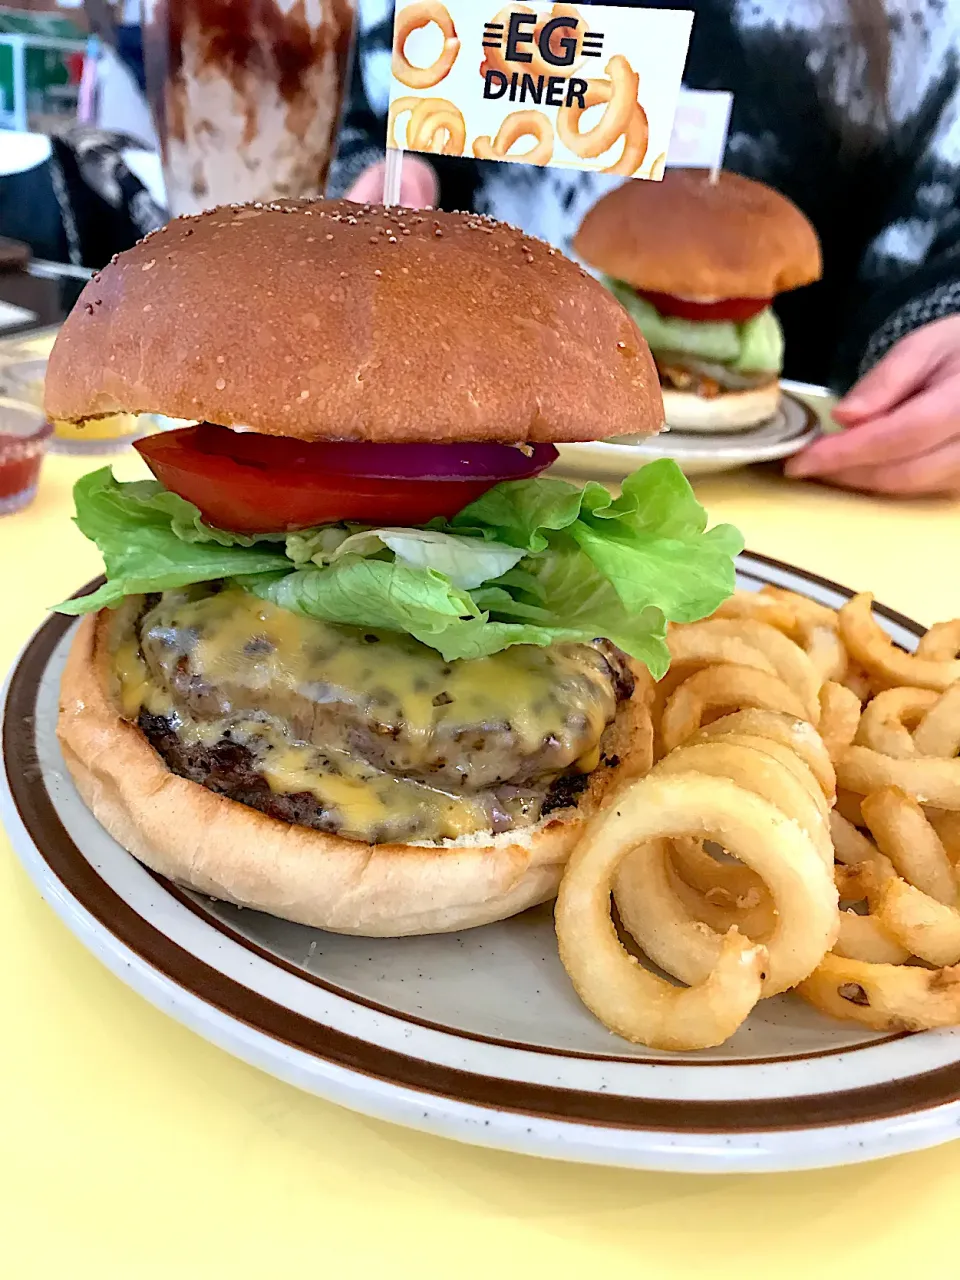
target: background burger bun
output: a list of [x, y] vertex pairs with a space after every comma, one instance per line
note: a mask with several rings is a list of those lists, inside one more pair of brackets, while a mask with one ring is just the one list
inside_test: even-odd
[[663, 388], [663, 397], [666, 423], [670, 427], [698, 433], [725, 432], [748, 429], [769, 420], [777, 411], [781, 393], [779, 382], [775, 381], [766, 386], [737, 392], [725, 391], [711, 399], [692, 393]]
[[706, 170], [668, 169], [662, 182], [628, 180], [600, 200], [586, 216], [574, 240], [574, 250], [587, 264], [642, 291], [663, 293], [703, 301], [737, 297], [766, 298], [820, 279], [822, 267], [819, 243], [812, 225], [794, 204], [765, 184], [723, 171], [713, 185]]
[[636, 690], [606, 731], [601, 748], [617, 765], [601, 764], [592, 775], [577, 807], [553, 812], [532, 829], [500, 835], [484, 834], [443, 845], [371, 845], [279, 821], [171, 773], [136, 726], [120, 717], [109, 692], [108, 611], [81, 620], [62, 678], [58, 732], [64, 756], [82, 798], [111, 836], [153, 870], [199, 892], [317, 928], [366, 936], [395, 936], [453, 931], [506, 918], [555, 896], [564, 866], [580, 836], [585, 821], [613, 787], [648, 770], [652, 761], [652, 735], [648, 701], [653, 686], [645, 671], [638, 670]]
[[266, 205], [229, 206], [172, 222], [114, 260], [89, 282], [58, 337], [47, 368], [45, 409], [50, 417], [74, 422], [118, 412], [148, 412], [314, 441], [587, 441], [624, 433], [652, 434], [663, 425], [658, 377], [647, 346], [632, 320], [601, 285], [558, 251], [508, 226], [476, 215], [363, 206], [344, 201], [287, 201]]

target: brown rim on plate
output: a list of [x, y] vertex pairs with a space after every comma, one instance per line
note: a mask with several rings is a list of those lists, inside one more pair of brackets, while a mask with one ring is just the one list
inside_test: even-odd
[[[561, 456], [577, 457], [596, 449], [617, 451], [616, 456], [622, 458], [622, 451], [630, 451], [640, 456], [671, 456], [668, 446], [679, 443], [681, 461], [715, 456], [719, 450], [710, 446], [717, 445], [721, 454], [731, 449], [762, 454], [758, 461], [777, 461], [785, 455], [777, 450], [814, 439], [823, 425], [821, 416], [814, 407], [788, 390], [782, 389], [777, 409], [771, 417], [748, 427], [724, 430], [692, 430], [688, 428], [666, 426], [659, 435], [611, 437], [592, 442], [568, 442], [560, 446]], [[797, 415], [795, 425], [791, 428], [790, 417], [782, 404], [789, 401], [791, 411]], [[775, 428], [781, 432], [771, 438], [768, 433]]]
[[[745, 428], [722, 430], [692, 430], [687, 427], [669, 427], [665, 433], [667, 440], [680, 435], [687, 439], [708, 442], [718, 441], [722, 444], [744, 444], [744, 437], [749, 438], [751, 433], [772, 425], [780, 415], [784, 418], [785, 434], [776, 441], [777, 445], [788, 444], [804, 437], [821, 424], [820, 416], [811, 405], [788, 391], [781, 389], [780, 401], [788, 400], [799, 412], [796, 427], [792, 429], [780, 402], [775, 413], [769, 418]], [[602, 443], [620, 443], [615, 437]]]
[[[37, 767], [36, 704], [41, 679], [54, 650], [73, 620], [55, 614], [35, 633], [11, 675], [3, 727], [3, 754], [9, 787], [19, 816], [42, 858], [71, 895], [107, 931], [153, 969], [195, 997], [270, 1038], [342, 1068], [457, 1103], [594, 1126], [679, 1133], [759, 1132], [823, 1127], [887, 1119], [953, 1102], [960, 1096], [960, 1062], [883, 1083], [840, 1092], [790, 1097], [715, 1101], [639, 1098], [492, 1077], [425, 1061], [377, 1045], [316, 1022], [253, 991], [193, 956], [138, 914], [100, 876], [65, 830]], [[802, 578], [848, 598], [853, 593], [820, 576], [795, 569], [771, 558], [746, 552], [748, 559]], [[879, 615], [919, 636], [925, 628], [884, 606], [875, 606]], [[439, 1028], [462, 1039], [458, 1028]], [[644, 1066], [650, 1060], [630, 1059]], [[721, 1065], [738, 1066], [736, 1059]]]

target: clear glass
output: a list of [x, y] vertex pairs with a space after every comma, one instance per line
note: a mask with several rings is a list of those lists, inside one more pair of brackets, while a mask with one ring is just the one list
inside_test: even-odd
[[36, 406], [7, 398], [0, 398], [0, 515], [11, 514], [29, 505], [35, 497], [43, 458], [53, 429]]
[[[75, 454], [102, 454], [119, 452], [125, 449], [135, 440], [143, 436], [150, 425], [142, 416], [117, 413], [79, 425], [58, 421], [52, 422], [51, 452]], [[43, 389], [47, 362], [44, 358], [33, 357], [25, 359], [13, 359], [0, 366], [0, 395], [31, 405], [40, 410], [43, 403]]]
[[168, 203], [172, 215], [196, 213], [218, 204], [319, 195], [323, 190], [334, 142], [348, 68], [355, 0], [144, 0], [144, 44], [148, 96], [161, 143]]

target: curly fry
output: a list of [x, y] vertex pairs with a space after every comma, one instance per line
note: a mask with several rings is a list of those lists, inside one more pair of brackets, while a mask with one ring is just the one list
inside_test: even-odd
[[[387, 139], [387, 145], [395, 148], [399, 147], [396, 141], [395, 128], [397, 119], [406, 112], [413, 112], [425, 100], [413, 95], [399, 97], [390, 103], [388, 114]], [[407, 133], [409, 136], [409, 121]]]
[[[392, 74], [401, 83], [411, 88], [420, 89], [430, 88], [441, 82], [449, 74], [460, 51], [460, 43], [453, 20], [445, 6], [437, 0], [417, 0], [400, 11], [397, 18], [392, 59]], [[404, 50], [407, 38], [415, 30], [425, 27], [433, 22], [439, 27], [444, 38], [443, 50], [437, 60], [429, 66], [422, 68], [413, 66], [406, 57]]]
[[[513, 112], [505, 118], [493, 140], [488, 136], [477, 137], [473, 144], [474, 155], [479, 159], [490, 160], [515, 160], [534, 165], [547, 165], [552, 157], [554, 141], [552, 125], [543, 112], [535, 110]], [[537, 140], [532, 149], [516, 156], [508, 156], [509, 148], [522, 137], [533, 135]]]
[[662, 754], [666, 754], [687, 740], [702, 727], [708, 712], [754, 708], [766, 709], [805, 719], [805, 710], [797, 695], [780, 679], [754, 669], [727, 664], [717, 664], [694, 674], [682, 683], [667, 701], [660, 727]]
[[647, 116], [639, 102], [636, 104], [626, 131], [623, 151], [619, 160], [603, 169], [602, 172], [623, 176], [633, 176], [639, 169], [646, 155], [649, 138], [649, 128]]
[[[580, 133], [579, 122], [584, 109], [575, 103], [561, 107], [558, 112], [557, 127], [560, 138], [570, 151], [582, 158], [595, 158], [607, 151], [627, 130], [636, 106], [640, 78], [623, 55], [614, 55], [607, 64], [606, 71], [609, 78], [610, 94], [604, 114], [596, 126], [584, 133]], [[586, 105], [595, 105], [604, 99], [596, 95], [604, 90], [591, 92], [591, 87], [604, 81], [588, 81], [588, 87], [583, 99]]]
[[855, 737], [855, 742], [895, 759], [911, 759], [919, 755], [913, 739], [913, 730], [924, 716], [938, 702], [938, 693], [934, 690], [900, 687], [879, 692], [864, 708]]
[[813, 973], [796, 988], [798, 994], [821, 1011], [841, 1019], [857, 1021], [877, 1031], [886, 1032], [912, 1031], [955, 1025], [960, 1021], [960, 967], [946, 967], [933, 970], [905, 965], [873, 964], [829, 953]]
[[[743, 735], [770, 739], [789, 752], [799, 757], [816, 780], [829, 807], [833, 805], [836, 794], [836, 777], [834, 768], [824, 743], [814, 728], [804, 720], [775, 712], [754, 708], [748, 708], [716, 720], [701, 728], [696, 736], [695, 741], [708, 740], [716, 736]], [[785, 758], [778, 752], [778, 758]]]
[[933, 624], [918, 642], [916, 653], [918, 657], [935, 661], [947, 661], [960, 657], [960, 619]]
[[412, 113], [407, 129], [408, 147], [413, 150], [428, 151], [437, 154], [461, 156], [463, 152], [466, 140], [466, 128], [463, 115], [453, 102], [442, 98], [429, 98], [421, 100]]
[[839, 610], [840, 633], [852, 657], [873, 676], [892, 686], [909, 686], [943, 691], [951, 684], [960, 680], [960, 658], [930, 659], [907, 653], [897, 648], [872, 614], [873, 596], [869, 593], [859, 593]]
[[[646, 154], [649, 137], [649, 128], [647, 116], [639, 101], [631, 115], [625, 134], [624, 147], [619, 159], [605, 168], [601, 172], [624, 176], [632, 176], [640, 167]], [[609, 81], [599, 80], [588, 81], [588, 87], [584, 95], [585, 109], [603, 103], [608, 103], [613, 95], [613, 86]]]
[[855, 693], [838, 683], [827, 681], [822, 685], [819, 695], [821, 710], [819, 730], [832, 758], [853, 742], [861, 717], [861, 704]]
[[[725, 837], [744, 861], [779, 860], [781, 841], [774, 852], [765, 829], [769, 818], [783, 834], [784, 863], [791, 866], [794, 855], [816, 874], [823, 869], [805, 834], [761, 800], [723, 779], [650, 778], [634, 783], [614, 804], [600, 811], [573, 854], [560, 887], [555, 918], [561, 960], [582, 1000], [606, 1026], [632, 1041], [667, 1049], [706, 1048], [723, 1042], [742, 1023], [760, 997], [767, 958], [766, 950], [731, 930], [721, 941], [711, 971], [704, 981], [681, 991], [644, 969], [622, 948], [610, 916], [610, 893], [620, 864], [632, 853], [672, 835], [698, 834], [689, 815], [702, 812], [707, 800], [712, 835], [721, 826]], [[763, 813], [758, 823], [753, 812]]]

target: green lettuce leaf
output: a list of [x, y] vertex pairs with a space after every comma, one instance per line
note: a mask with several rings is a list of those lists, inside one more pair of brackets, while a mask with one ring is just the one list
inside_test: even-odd
[[283, 608], [330, 622], [405, 632], [439, 651], [446, 661], [484, 657], [515, 644], [549, 645], [560, 642], [588, 642], [602, 635], [645, 663], [659, 678], [669, 666], [663, 614], [655, 608], [630, 616], [612, 587], [598, 574], [591, 561], [571, 542], [561, 547], [531, 558], [528, 569], [469, 594], [457, 589], [441, 574], [416, 570], [398, 560], [392, 563], [347, 555], [323, 568], [302, 569], [290, 574], [238, 580], [243, 587]]
[[781, 327], [773, 310], [767, 308], [749, 320], [739, 324], [731, 321], [697, 321], [662, 315], [650, 302], [624, 283], [605, 276], [604, 282], [632, 317], [654, 352], [692, 356], [705, 361], [726, 364], [738, 372], [781, 372], [783, 361], [784, 341]]
[[[489, 490], [478, 499], [461, 510], [452, 520], [453, 527], [478, 533], [528, 551], [542, 551], [548, 546], [548, 532], [565, 529], [579, 517], [584, 492], [568, 482], [550, 477], [505, 482]], [[601, 488], [609, 501], [609, 491], [591, 481], [589, 487]]]
[[666, 623], [708, 616], [734, 588], [733, 558], [742, 548], [742, 538], [730, 525], [707, 530], [705, 513], [675, 462], [659, 459], [626, 479], [618, 498], [594, 481], [581, 488], [551, 477], [499, 484], [448, 522], [435, 520], [425, 529], [333, 525], [286, 535], [242, 536], [205, 525], [197, 508], [151, 481], [120, 485], [106, 469], [85, 477], [76, 486], [77, 524], [103, 552], [108, 582], [93, 595], [57, 607], [73, 615], [118, 602], [126, 595], [168, 589], [226, 578], [284, 608], [335, 623], [405, 632], [440, 651], [446, 660], [481, 657], [514, 644], [547, 644], [607, 637], [659, 676], [667, 669]]
[[107, 467], [82, 477], [75, 486], [76, 522], [82, 533], [97, 544], [103, 556], [108, 581], [93, 594], [56, 605], [59, 612], [74, 615], [118, 603], [125, 595], [166, 590], [243, 574], [257, 574], [291, 567], [284, 554], [269, 542], [210, 528], [202, 523], [198, 509], [153, 481], [119, 483]]
[[[624, 479], [621, 495], [614, 500], [605, 486], [592, 481], [581, 489], [562, 480], [519, 481], [498, 486], [458, 513], [453, 524], [485, 529], [503, 541], [535, 551], [546, 550], [555, 531], [566, 530], [617, 593], [625, 609], [640, 612], [651, 606], [659, 607], [669, 621], [687, 622], [711, 614], [734, 589], [733, 557], [743, 549], [742, 535], [730, 525], [721, 525], [706, 533], [707, 514], [674, 461], [660, 458]], [[537, 486], [549, 485], [546, 494], [537, 492]]]
[[669, 665], [664, 612], [654, 604], [633, 613], [625, 607], [612, 583], [599, 572], [591, 559], [570, 539], [563, 538], [548, 551], [525, 559], [522, 569], [473, 594], [476, 601], [494, 620], [521, 622], [550, 630], [554, 642], [576, 640], [584, 643], [603, 636], [645, 664], [656, 678], [662, 677]]
[[773, 371], [779, 373], [783, 366], [784, 340], [783, 331], [774, 312], [768, 308], [739, 326], [740, 351], [732, 366], [735, 370], [743, 372], [758, 372]]
[[384, 551], [392, 552], [396, 558], [413, 567], [433, 570], [444, 575], [458, 587], [470, 589], [499, 576], [514, 566], [523, 556], [523, 550], [500, 543], [446, 532], [440, 529], [398, 528], [359, 528], [353, 533], [340, 526], [328, 526], [307, 536], [291, 535], [287, 540], [287, 552], [298, 565], [310, 562], [321, 567], [347, 555], [366, 557], [381, 556]]

